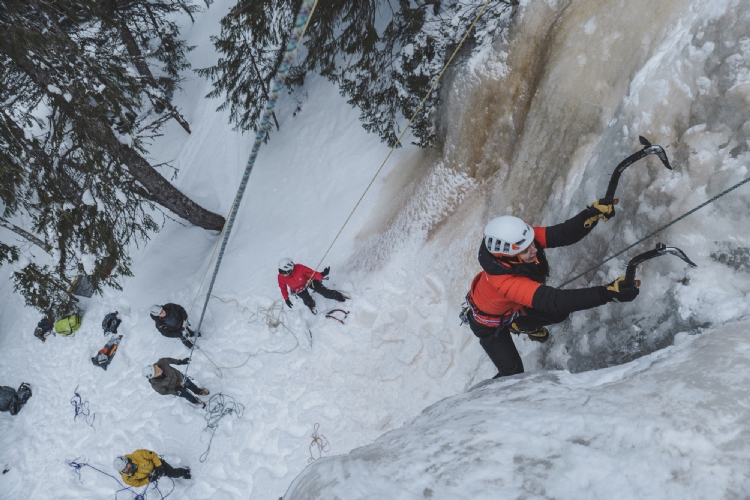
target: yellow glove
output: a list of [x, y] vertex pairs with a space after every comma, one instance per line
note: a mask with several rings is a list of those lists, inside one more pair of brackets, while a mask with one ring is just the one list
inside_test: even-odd
[[593, 202], [587, 209], [590, 215], [586, 220], [584, 224], [584, 228], [589, 228], [600, 219], [606, 221], [615, 216], [615, 212], [614, 205], [619, 204], [619, 199], [600, 199]]

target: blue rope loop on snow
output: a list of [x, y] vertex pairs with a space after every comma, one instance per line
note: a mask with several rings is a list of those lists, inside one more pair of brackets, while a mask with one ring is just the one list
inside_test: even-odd
[[221, 393], [212, 395], [207, 404], [205, 417], [207, 424], [203, 431], [211, 430], [211, 436], [206, 450], [199, 458], [199, 462], [205, 462], [210, 451], [213, 438], [220, 422], [223, 417], [233, 414], [239, 418], [241, 418], [244, 412], [244, 405], [235, 401], [233, 397]]
[[97, 414], [91, 414], [88, 400], [84, 401], [78, 392], [78, 385], [74, 391], [74, 395], [71, 399], [70, 402], [73, 407], [75, 412], [74, 417], [74, 423], [80, 415], [82, 416], [87, 424], [94, 428], [95, 416]]
[[165, 496], [158, 487], [158, 480], [150, 482], [141, 493], [136, 492], [132, 487], [123, 484], [118, 478], [91, 465], [85, 462], [77, 462], [77, 458], [66, 462], [69, 466], [73, 467], [81, 482], [81, 469], [84, 467], [88, 467], [115, 480], [121, 487], [120, 489], [115, 492], [115, 500], [118, 500], [121, 492], [128, 491], [134, 495], [132, 500], [147, 500], [147, 494], [151, 486], [150, 492], [155, 490], [159, 493], [161, 500], [166, 499], [174, 490], [174, 482], [170, 477], [171, 485], [171, 489]]
[[[283, 60], [273, 80], [272, 90], [268, 98], [266, 105], [247, 164], [230, 213], [224, 229], [224, 235], [199, 321], [196, 332], [200, 332], [202, 324], [211, 294], [238, 210], [259, 150], [270, 126], [271, 116], [280, 92], [284, 84], [288, 71], [294, 60], [299, 42], [303, 35], [309, 19], [318, 0], [303, 0], [301, 7], [295, 20], [295, 24], [286, 47]], [[190, 356], [191, 360], [196, 343], [195, 341]]]

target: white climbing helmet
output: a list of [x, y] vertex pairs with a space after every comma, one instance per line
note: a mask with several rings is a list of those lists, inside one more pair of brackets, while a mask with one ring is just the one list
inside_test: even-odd
[[294, 264], [292, 260], [288, 258], [285, 258], [280, 260], [278, 264], [278, 268], [280, 272], [287, 273], [291, 272], [294, 268]]
[[114, 459], [113, 463], [113, 467], [119, 472], [121, 472], [124, 470], [128, 463], [128, 458], [124, 456], [118, 456]]
[[155, 305], [152, 305], [150, 310], [150, 314], [154, 316], [158, 316], [161, 313], [162, 309], [163, 309], [161, 305], [153, 304]]
[[142, 374], [145, 378], [149, 379], [155, 376], [155, 370], [154, 365], [148, 365], [142, 369]]
[[484, 232], [484, 241], [487, 248], [491, 253], [496, 254], [498, 253], [509, 256], [517, 255], [526, 249], [534, 241], [534, 232], [531, 226], [521, 219], [513, 216], [503, 216], [492, 219], [486, 226]]

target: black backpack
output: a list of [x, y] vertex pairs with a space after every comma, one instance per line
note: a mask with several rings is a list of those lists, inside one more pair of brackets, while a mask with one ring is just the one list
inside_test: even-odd
[[102, 327], [105, 335], [111, 333], [117, 333], [117, 329], [122, 320], [117, 317], [118, 312], [116, 312], [107, 314], [102, 322]]

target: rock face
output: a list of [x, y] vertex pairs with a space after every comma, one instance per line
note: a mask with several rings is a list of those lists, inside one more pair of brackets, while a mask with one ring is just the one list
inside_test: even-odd
[[483, 382], [468, 392], [437, 403], [399, 429], [387, 433], [371, 445], [356, 449], [347, 455], [323, 458], [311, 464], [293, 483], [283, 500], [364, 499], [632, 498], [745, 498], [750, 492], [745, 472], [750, 464], [750, 356], [750, 322], [731, 324], [699, 336], [681, 336], [677, 345], [624, 365], [586, 373], [550, 372], [522, 375], [511, 379]]

